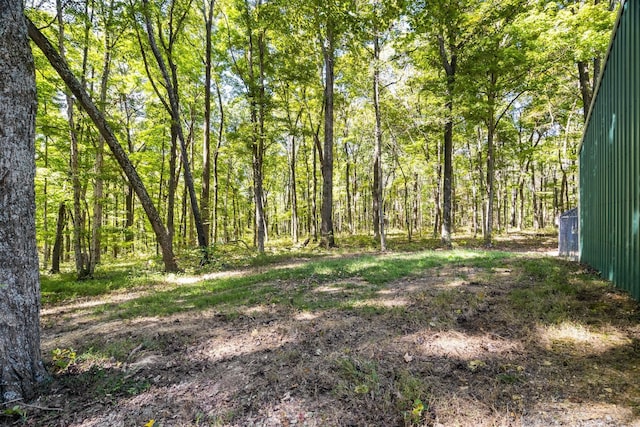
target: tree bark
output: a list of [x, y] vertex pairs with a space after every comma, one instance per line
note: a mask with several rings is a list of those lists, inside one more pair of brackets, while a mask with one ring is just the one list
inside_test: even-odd
[[382, 155], [382, 134], [381, 123], [380, 100], [380, 69], [379, 65], [380, 57], [380, 43], [379, 36], [376, 34], [374, 38], [374, 59], [373, 82], [373, 93], [375, 121], [374, 172], [374, 191], [373, 198], [374, 220], [374, 234], [377, 228], [377, 233], [380, 243], [380, 251], [386, 251], [386, 239], [384, 225], [383, 184]]
[[204, 0], [202, 7], [202, 11], [205, 27], [205, 76], [204, 99], [204, 125], [203, 148], [202, 154], [203, 158], [200, 209], [203, 220], [203, 229], [206, 244], [209, 245], [210, 231], [210, 193], [211, 171], [211, 152], [210, 148], [211, 122], [211, 110], [212, 56], [212, 31], [214, 8], [215, 0]]
[[51, 44], [35, 25], [27, 17], [28, 35], [43, 52], [49, 61], [90, 117], [103, 137], [136, 193], [145, 211], [155, 233], [157, 241], [161, 248], [165, 271], [175, 271], [179, 270], [172, 248], [171, 242], [163, 223], [138, 173], [118, 141], [103, 115], [98, 109], [80, 83], [75, 77], [65, 62], [59, 55]]
[[447, 54], [444, 37], [440, 36], [438, 38], [441, 59], [446, 75], [447, 100], [445, 106], [447, 113], [444, 128], [444, 152], [443, 154], [444, 160], [442, 224], [441, 239], [445, 247], [451, 248], [452, 220], [452, 198], [453, 189], [452, 185], [453, 175], [453, 102], [455, 82], [457, 66], [457, 57], [456, 53], [452, 51]]
[[37, 105], [34, 65], [26, 30], [22, 1], [0, 0], [0, 68], [4, 76], [0, 80], [0, 182], [0, 403], [31, 399], [36, 395], [38, 385], [48, 377], [41, 358], [40, 347], [39, 310], [40, 304], [39, 267], [36, 240], [34, 179], [35, 175], [35, 121]]
[[321, 246], [328, 248], [335, 247], [335, 242], [333, 220], [333, 153], [334, 131], [334, 65], [335, 55], [333, 26], [331, 22], [328, 22], [326, 40], [326, 45], [323, 45], [323, 52], [325, 67], [324, 108], [324, 140], [322, 168], [323, 185], [322, 190], [321, 225]]
[[63, 233], [66, 220], [66, 209], [65, 204], [66, 203], [62, 202], [59, 207], [56, 228], [56, 232], [52, 254], [52, 262], [51, 266], [50, 273], [55, 274], [60, 273], [60, 265], [61, 255], [63, 247], [63, 241], [64, 237]]
[[222, 145], [224, 132], [225, 120], [224, 107], [219, 84], [216, 82], [215, 84], [218, 101], [219, 115], [219, 121], [217, 143], [216, 149], [213, 155], [213, 169], [214, 191], [213, 216], [212, 221], [213, 229], [213, 243], [215, 244], [218, 238], [218, 216], [219, 194], [219, 176], [218, 165], [220, 150]]

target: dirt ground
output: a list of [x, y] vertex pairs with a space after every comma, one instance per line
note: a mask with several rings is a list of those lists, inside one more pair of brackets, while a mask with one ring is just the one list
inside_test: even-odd
[[[39, 399], [22, 406], [18, 414], [0, 417], [0, 424], [38, 426], [442, 426], [640, 426], [640, 311], [636, 303], [610, 286], [578, 283], [586, 269], [576, 263], [569, 263], [570, 278], [579, 289], [567, 300], [569, 317], [559, 322], [548, 323], [514, 303], [514, 294], [536, 285], [536, 278], [524, 275], [517, 258], [492, 269], [465, 266], [428, 268], [422, 274], [385, 285], [355, 310], [301, 310], [285, 303], [245, 306], [231, 313], [215, 308], [163, 317], [111, 320], [96, 313], [95, 307], [136, 297], [129, 293], [42, 308], [42, 348], [54, 378]], [[357, 278], [314, 284], [310, 289], [321, 297], [348, 298], [352, 289], [368, 285]], [[518, 256], [539, 260], [554, 248], [546, 245]], [[53, 356], [54, 349], [77, 349], [77, 360], [65, 367], [72, 356], [63, 352]], [[113, 357], [90, 357], [94, 348], [109, 348]], [[277, 286], [295, 288], [299, 283], [281, 281]]]

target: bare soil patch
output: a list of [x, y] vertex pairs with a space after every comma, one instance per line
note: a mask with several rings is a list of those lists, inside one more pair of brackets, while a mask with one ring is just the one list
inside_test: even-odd
[[[531, 252], [506, 261], [498, 269], [460, 265], [437, 267], [381, 286], [348, 309], [300, 309], [286, 300], [228, 309], [216, 307], [161, 317], [142, 317], [121, 321], [96, 312], [94, 306], [119, 303], [107, 297], [76, 305], [52, 306], [43, 309], [43, 346], [53, 379], [39, 399], [24, 407], [23, 417], [2, 416], [0, 423], [36, 426], [406, 426], [640, 426], [640, 309], [635, 301], [592, 276], [576, 263], [560, 262], [571, 290], [548, 295], [550, 308], [528, 306], [528, 295], [547, 278], [532, 276], [522, 263], [547, 259]], [[304, 284], [312, 298], [348, 299], [369, 283], [357, 277], [315, 283], [311, 277]], [[75, 348], [78, 358], [66, 367], [64, 357], [53, 359], [52, 350]], [[268, 285], [294, 291], [303, 285], [299, 282], [283, 280]], [[565, 315], [551, 320], [546, 315], [556, 309], [562, 303]]]

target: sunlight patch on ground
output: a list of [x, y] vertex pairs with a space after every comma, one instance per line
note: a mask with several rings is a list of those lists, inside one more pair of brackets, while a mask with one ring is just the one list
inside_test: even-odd
[[87, 300], [78, 300], [75, 302], [67, 304], [44, 307], [40, 310], [42, 317], [53, 316], [57, 317], [62, 316], [67, 316], [71, 313], [76, 312], [71, 317], [76, 317], [85, 315], [91, 311], [89, 309], [112, 303], [120, 303], [132, 300], [148, 295], [151, 291], [144, 291], [138, 292], [128, 291], [125, 293], [112, 293], [108, 295]]
[[247, 274], [247, 272], [241, 271], [224, 271], [220, 272], [217, 272], [194, 276], [190, 276], [171, 274], [166, 277], [165, 281], [175, 284], [180, 285], [190, 285], [210, 280], [223, 279], [235, 277], [239, 277], [243, 276]]
[[408, 342], [414, 345], [418, 353], [426, 356], [437, 357], [452, 357], [463, 360], [467, 360], [480, 359], [489, 355], [493, 355], [498, 354], [502, 355], [521, 350], [520, 343], [501, 338], [491, 334], [479, 335], [470, 335], [455, 331], [445, 331], [434, 333], [430, 330], [426, 330], [402, 337], [401, 342]]
[[385, 308], [404, 307], [409, 305], [411, 303], [405, 298], [394, 298], [390, 299], [371, 299], [355, 302], [352, 307], [380, 307]]
[[294, 341], [294, 337], [286, 327], [281, 327], [271, 324], [266, 326], [257, 326], [249, 331], [237, 331], [226, 328], [220, 328], [212, 332], [213, 338], [206, 341], [202, 344], [196, 350], [201, 356], [212, 362], [218, 362], [227, 359], [253, 353], [279, 348]]
[[321, 317], [320, 313], [315, 313], [307, 311], [302, 311], [293, 318], [297, 321], [306, 321], [315, 320]]
[[560, 345], [569, 345], [584, 352], [597, 354], [602, 353], [616, 347], [630, 344], [631, 340], [624, 334], [614, 329], [603, 332], [592, 331], [583, 325], [570, 322], [564, 322], [558, 325], [542, 325], [538, 326], [538, 334], [542, 343], [546, 348], [551, 349], [555, 346]]
[[568, 402], [553, 402], [545, 401], [543, 402], [538, 402], [529, 415], [523, 419], [523, 424], [527, 425], [536, 426], [558, 425], [585, 426], [640, 426], [640, 421], [634, 417], [632, 409], [620, 405], [598, 402], [582, 402], [578, 403]]

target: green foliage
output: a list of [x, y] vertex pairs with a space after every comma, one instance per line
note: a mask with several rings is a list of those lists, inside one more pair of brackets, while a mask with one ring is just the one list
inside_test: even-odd
[[51, 355], [52, 357], [52, 362], [54, 366], [56, 373], [61, 373], [65, 372], [75, 365], [77, 361], [77, 355], [76, 351], [71, 348], [59, 349], [61, 348], [57, 348], [52, 351]]
[[28, 414], [25, 408], [19, 405], [14, 405], [14, 406], [4, 409], [0, 411], [0, 420], [3, 418], [7, 418], [15, 420], [17, 419], [22, 423], [26, 423]]
[[129, 376], [123, 371], [108, 369], [98, 366], [91, 366], [89, 369], [82, 372], [62, 375], [58, 380], [71, 390], [72, 394], [79, 393], [85, 394], [97, 399], [107, 396], [114, 397], [131, 397], [142, 393], [148, 390], [152, 386], [148, 380]]
[[380, 380], [378, 372], [378, 368], [374, 362], [362, 359], [349, 357], [345, 357], [337, 360], [337, 366], [338, 372], [343, 381], [337, 385], [336, 392], [348, 396], [356, 396], [365, 399], [369, 396], [372, 397], [377, 394], [380, 388]]
[[[479, 232], [481, 209], [487, 202], [488, 129], [495, 127], [495, 200], [512, 201], [494, 221], [497, 230], [532, 228], [537, 211], [549, 212], [535, 227], [549, 225], [558, 211], [576, 203], [575, 159], [582, 129], [580, 91], [576, 75], [576, 60], [587, 64], [592, 79], [597, 58], [603, 59], [615, 15], [606, 2], [455, 1], [278, 1], [258, 2], [216, 1], [212, 35], [213, 89], [218, 89], [208, 104], [212, 111], [210, 160], [216, 162], [209, 186], [218, 190], [216, 207], [211, 193], [211, 244], [214, 261], [220, 253], [238, 251], [229, 266], [261, 266], [271, 261], [253, 254], [254, 217], [253, 144], [264, 144], [260, 159], [269, 239], [295, 246], [309, 238], [313, 246], [313, 229], [319, 215], [322, 172], [315, 139], [323, 140], [323, 53], [332, 30], [336, 56], [334, 208], [340, 251], [356, 247], [374, 251], [379, 248], [371, 233], [371, 160], [375, 119], [372, 106], [372, 39], [377, 35], [382, 47], [379, 68], [385, 207], [390, 250], [399, 250], [399, 236], [410, 239], [413, 250], [439, 247], [436, 228], [442, 201], [442, 127], [450, 119], [446, 101], [453, 99], [455, 192], [457, 230]], [[148, 53], [148, 44], [141, 23], [141, 4], [115, 1], [112, 9], [99, 2], [85, 11], [80, 3], [65, 5], [63, 12], [66, 54], [72, 68], [96, 99], [106, 69], [104, 59], [110, 59], [104, 110], [109, 122], [134, 164], [167, 227], [174, 231], [174, 245], [184, 265], [195, 265], [195, 236], [179, 158], [172, 159], [172, 132], [157, 68]], [[104, 222], [100, 231], [104, 262], [155, 252], [154, 234], [138, 201], [127, 203], [129, 189], [117, 164], [107, 152], [102, 171], [94, 170], [99, 137], [83, 112], [75, 108], [76, 132], [79, 138], [83, 253], [96, 227], [88, 220], [102, 203]], [[204, 186], [204, 48], [207, 36], [200, 8], [181, 0], [150, 5], [163, 55], [173, 55], [182, 116], [196, 188]], [[34, 50], [40, 106], [37, 119], [37, 234], [45, 270], [50, 266], [59, 205], [70, 202], [69, 135], [64, 87], [41, 53]], [[111, 284], [87, 285], [67, 295], [47, 291], [45, 303], [83, 295], [102, 295], [127, 280], [118, 278]], [[53, 42], [58, 40], [57, 19], [44, 8], [26, 11]], [[457, 54], [456, 86], [448, 93], [438, 40], [442, 38], [450, 59]], [[93, 193], [93, 185], [101, 178], [106, 192], [100, 200]], [[386, 269], [377, 280], [385, 281], [405, 272]], [[67, 215], [62, 237], [71, 238], [71, 218]], [[291, 242], [293, 218], [298, 218], [298, 241]], [[45, 288], [56, 289], [56, 278], [44, 277]], [[295, 171], [297, 206], [294, 216], [292, 196]]]

